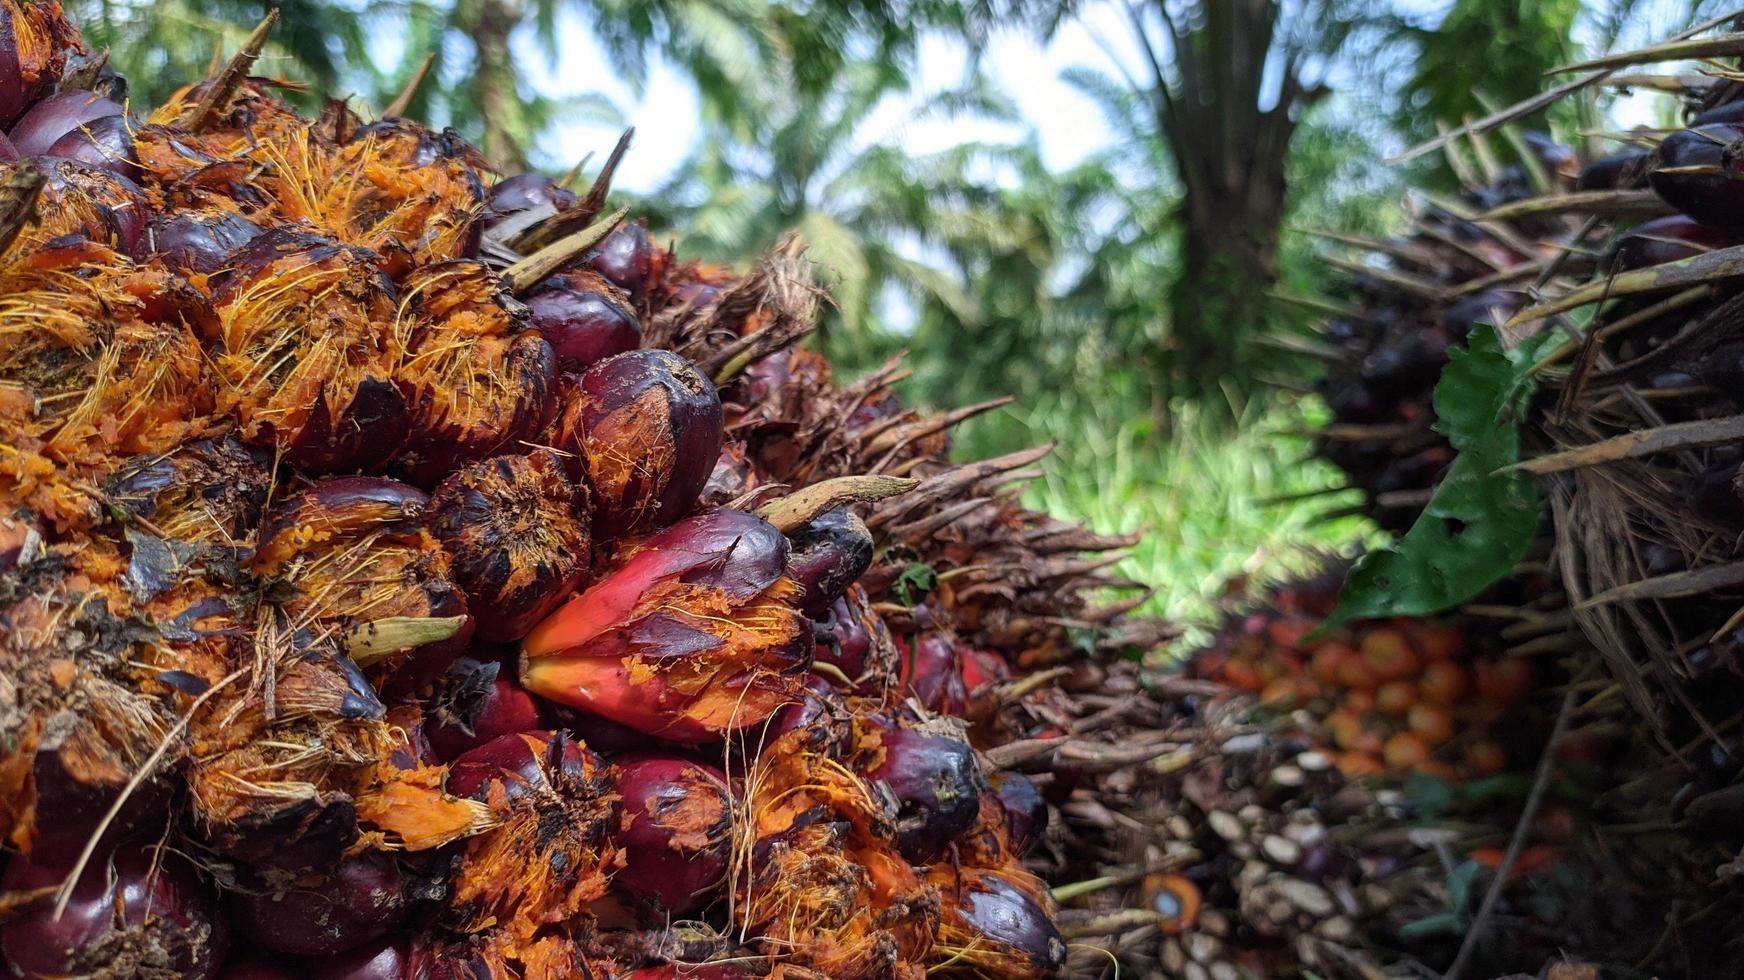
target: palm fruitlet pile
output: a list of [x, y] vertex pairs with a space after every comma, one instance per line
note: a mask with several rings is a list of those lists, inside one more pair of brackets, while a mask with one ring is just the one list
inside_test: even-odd
[[799, 342], [813, 326], [820, 299], [799, 241], [787, 240], [743, 274], [683, 261], [605, 201], [622, 142], [585, 195], [535, 174], [501, 175], [460, 138], [393, 115], [370, 122], [339, 101], [306, 118], [250, 70], [274, 18], [224, 67], [147, 112], [50, 0], [0, 0], [0, 751], [1, 956], [12, 977], [418, 978], [1047, 976], [1067, 957], [1049, 890], [1028, 866], [1060, 870], [1070, 823], [1049, 826], [1050, 811], [1089, 806], [1080, 781], [1166, 752], [1072, 692], [1142, 691], [1122, 655], [1155, 649], [1168, 630], [1092, 597], [1129, 587], [1105, 571], [1126, 544], [1024, 509], [1014, 501], [1046, 448], [968, 464], [948, 461], [949, 427], [989, 406], [928, 416], [897, 402], [898, 362], [847, 385]]

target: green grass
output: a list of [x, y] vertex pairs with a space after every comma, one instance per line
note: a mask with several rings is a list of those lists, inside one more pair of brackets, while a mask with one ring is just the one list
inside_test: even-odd
[[1059, 449], [1043, 464], [1047, 474], [1030, 487], [1025, 503], [1063, 518], [1084, 521], [1101, 533], [1141, 530], [1146, 536], [1117, 571], [1159, 589], [1144, 609], [1188, 628], [1189, 648], [1217, 618], [1218, 602], [1232, 576], [1243, 576], [1255, 586], [1318, 568], [1326, 552], [1346, 552], [1377, 533], [1364, 518], [1327, 516], [1359, 501], [1356, 491], [1329, 493], [1283, 503], [1267, 501], [1343, 485], [1341, 472], [1309, 455], [1308, 440], [1299, 433], [1325, 421], [1325, 409], [1312, 399], [1247, 410], [1234, 432], [1197, 413], [1180, 416], [1167, 439], [1151, 438], [1152, 421], [1117, 407], [1080, 404], [996, 415], [969, 437], [978, 450], [987, 439], [998, 443], [1059, 441]]

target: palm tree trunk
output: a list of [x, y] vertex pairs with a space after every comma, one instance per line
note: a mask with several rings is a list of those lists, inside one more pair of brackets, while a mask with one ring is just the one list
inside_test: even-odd
[[475, 14], [467, 28], [474, 41], [477, 54], [477, 75], [475, 82], [484, 133], [484, 151], [493, 164], [510, 174], [527, 169], [525, 151], [509, 123], [519, 115], [517, 77], [510, 48], [510, 36], [520, 19], [519, 4], [508, 0], [479, 0]]

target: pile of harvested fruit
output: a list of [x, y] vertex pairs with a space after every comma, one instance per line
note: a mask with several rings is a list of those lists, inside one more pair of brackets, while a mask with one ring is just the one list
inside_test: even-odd
[[1097, 686], [1108, 655], [1152, 650], [1168, 630], [1092, 598], [1129, 585], [1104, 572], [1125, 544], [1023, 509], [1014, 501], [1045, 449], [963, 464], [948, 461], [949, 427], [988, 405], [930, 417], [896, 401], [897, 363], [847, 385], [797, 342], [812, 328], [818, 303], [799, 241], [785, 242], [743, 276], [681, 260], [604, 204], [622, 144], [585, 195], [537, 175], [500, 176], [460, 138], [397, 117], [365, 122], [342, 102], [304, 118], [249, 70], [274, 18], [220, 71], [145, 113], [53, 2], [0, 1], [0, 551], [0, 829], [7, 841], [0, 954], [12, 975], [268, 978], [1044, 976], [1067, 958], [1049, 890], [1022, 862], [1085, 767], [1133, 765], [1165, 750], [1065, 716], [1063, 685]]
[[1348, 777], [1417, 772], [1451, 780], [1495, 775], [1509, 765], [1501, 728], [1533, 687], [1532, 661], [1498, 654], [1479, 655], [1458, 623], [1404, 618], [1382, 621], [1361, 621], [1319, 632], [1325, 617], [1332, 611], [1334, 594], [1289, 590], [1293, 610], [1257, 609], [1194, 658], [1194, 673], [1258, 697], [1261, 706], [1276, 713], [1313, 719], [1301, 733]]

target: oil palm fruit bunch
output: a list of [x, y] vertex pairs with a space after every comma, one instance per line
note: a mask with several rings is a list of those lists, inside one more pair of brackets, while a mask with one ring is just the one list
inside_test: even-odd
[[458, 136], [394, 116], [368, 121], [339, 101], [306, 118], [250, 69], [277, 16], [269, 16], [230, 62], [154, 107], [138, 106], [55, 4], [0, 0], [0, 594], [0, 829], [5, 847], [0, 955], [12, 976], [522, 978], [1055, 976], [1067, 958], [1045, 872], [1052, 810], [1086, 805], [1080, 772], [1134, 765], [1149, 757], [1062, 713], [1069, 685], [1091, 690], [1169, 636], [1109, 569], [1128, 543], [1024, 510], [1016, 497], [1046, 449], [964, 464], [949, 457], [949, 427], [991, 405], [935, 414], [904, 407], [892, 392], [899, 364], [846, 384], [800, 342], [818, 314], [803, 243], [791, 239], [741, 272], [684, 261], [606, 201], [623, 143], [583, 194], [536, 174], [502, 174]]

